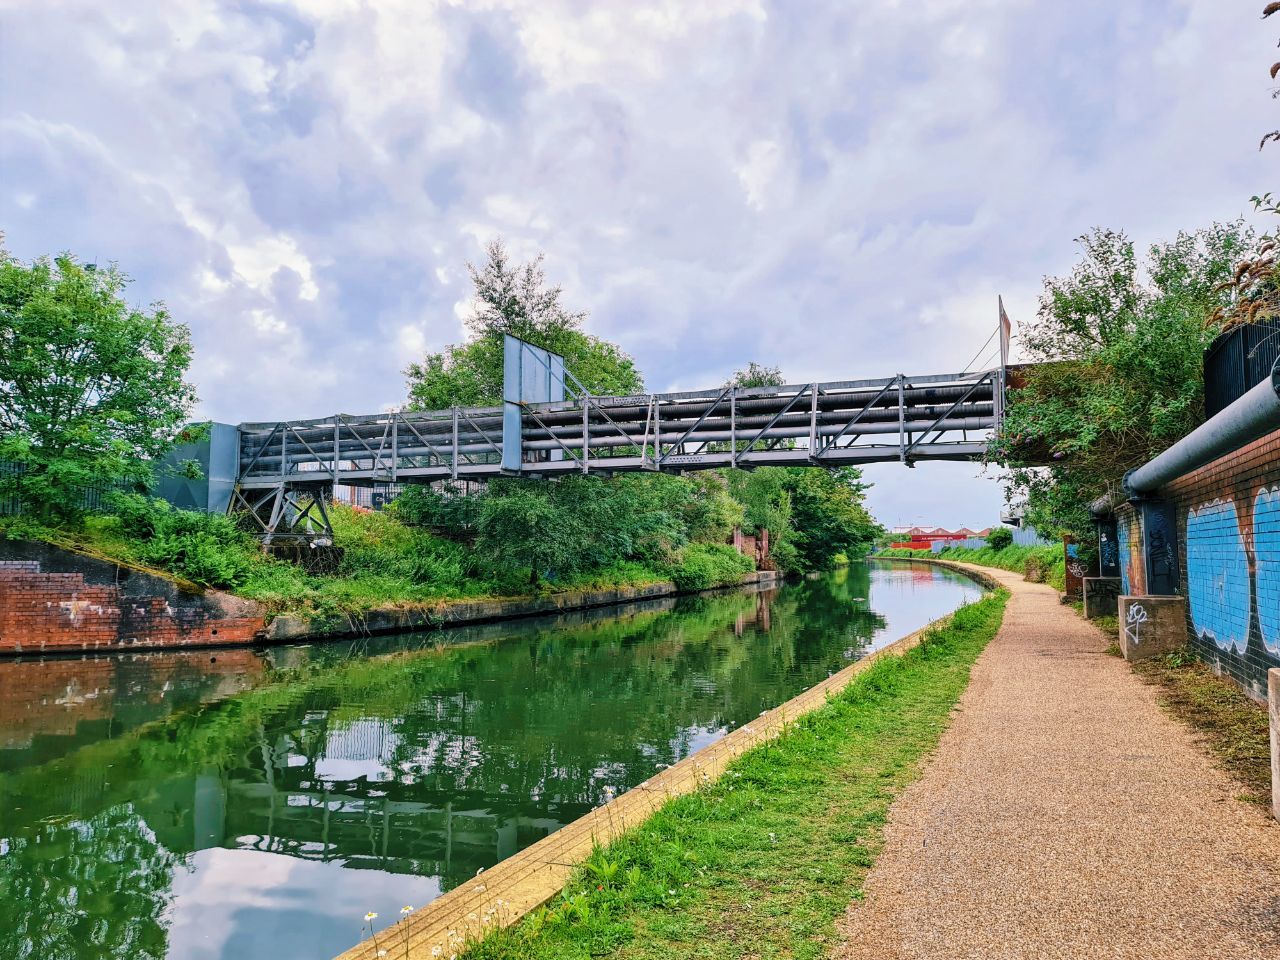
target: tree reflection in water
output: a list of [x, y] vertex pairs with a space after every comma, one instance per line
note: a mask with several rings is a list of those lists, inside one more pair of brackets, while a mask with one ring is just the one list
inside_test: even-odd
[[[769, 591], [724, 593], [564, 618], [457, 631], [464, 644], [441, 644], [451, 633], [298, 648], [258, 658], [276, 664], [255, 687], [62, 752], [33, 736], [27, 746], [0, 752], [9, 773], [0, 780], [6, 852], [0, 859], [0, 956], [164, 957], [171, 877], [182, 856], [212, 848], [254, 850], [348, 868], [439, 878], [442, 890], [456, 885], [633, 785], [861, 656], [866, 650], [949, 610], [977, 591], [943, 571], [923, 586], [890, 571], [876, 571], [876, 602], [899, 591], [891, 626], [861, 598], [873, 597], [872, 571], [859, 564], [832, 575]], [[205, 678], [197, 683], [203, 691], [236, 688]]]

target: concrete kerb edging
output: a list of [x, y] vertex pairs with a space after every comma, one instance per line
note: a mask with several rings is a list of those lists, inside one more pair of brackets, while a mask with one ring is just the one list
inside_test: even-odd
[[[950, 623], [950, 614], [861, 659], [800, 694], [660, 772], [630, 790], [431, 902], [425, 907], [341, 954], [336, 960], [377, 960], [380, 951], [394, 960], [446, 960], [486, 933], [514, 924], [560, 892], [575, 871], [597, 845], [605, 845], [644, 822], [668, 800], [694, 791], [718, 777], [732, 760], [751, 749], [780, 735], [788, 724], [822, 706], [880, 659], [904, 654], [920, 644], [928, 632]], [[1004, 587], [1000, 582], [982, 571], [945, 563], [991, 591]]]

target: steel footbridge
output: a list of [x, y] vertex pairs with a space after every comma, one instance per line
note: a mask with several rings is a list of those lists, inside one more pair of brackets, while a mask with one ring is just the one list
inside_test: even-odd
[[330, 487], [484, 480], [500, 476], [551, 478], [566, 474], [797, 466], [832, 467], [896, 461], [907, 465], [930, 460], [981, 460], [1002, 414], [1007, 366], [982, 371], [742, 388], [729, 386], [706, 390], [614, 396], [591, 395], [555, 355], [508, 336], [503, 406], [334, 416], [318, 419], [247, 423], [237, 426], [238, 456], [232, 509], [247, 510], [257, 519], [265, 539], [314, 536], [313, 520], [327, 531], [324, 501]]

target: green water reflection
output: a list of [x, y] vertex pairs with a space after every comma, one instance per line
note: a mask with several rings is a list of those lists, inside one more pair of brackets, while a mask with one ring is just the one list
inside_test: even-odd
[[279, 649], [0, 663], [0, 956], [8, 958], [326, 958], [355, 942], [366, 909], [391, 918], [403, 903], [420, 905], [601, 803], [854, 660], [978, 595], [973, 583], [936, 568], [856, 565], [835, 574], [767, 591], [741, 591], [443, 633]]

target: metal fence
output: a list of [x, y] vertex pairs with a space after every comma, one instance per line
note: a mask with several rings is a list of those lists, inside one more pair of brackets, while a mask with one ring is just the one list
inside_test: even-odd
[[[122, 488], [117, 486], [105, 485], [81, 488], [79, 492], [81, 509], [92, 512], [103, 510], [106, 506], [111, 493]], [[0, 492], [0, 516], [15, 516], [23, 513], [22, 501], [15, 491]], [[25, 465], [20, 462], [0, 460], [0, 481], [21, 476], [27, 471]], [[1, 483], [0, 486], [9, 486]]]
[[1204, 357], [1205, 408], [1206, 417], [1213, 417], [1270, 375], [1273, 367], [1280, 355], [1280, 317], [1255, 323], [1238, 326], [1220, 335], [1207, 350]]
[[[1034, 528], [1021, 527], [1012, 529], [1014, 546], [1053, 546], [1054, 542], [1042, 537]], [[959, 547], [967, 549], [980, 549], [988, 546], [986, 538], [977, 537], [956, 541], [950, 541], [940, 540], [931, 542], [931, 549], [933, 553], [938, 553], [949, 547]]]
[[[21, 514], [21, 502], [16, 493], [2, 491], [8, 485], [0, 483], [0, 516]], [[0, 481], [21, 475], [24, 471], [21, 464], [8, 461], [0, 461]]]

